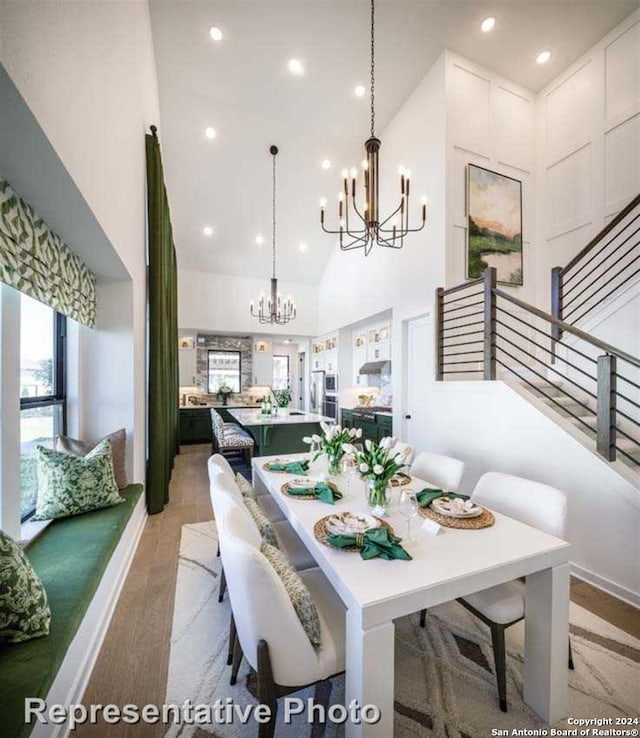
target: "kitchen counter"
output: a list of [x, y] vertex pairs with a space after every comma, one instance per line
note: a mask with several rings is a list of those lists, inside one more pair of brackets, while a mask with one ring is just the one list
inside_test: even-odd
[[249, 404], [246, 402], [230, 402], [226, 405], [218, 401], [205, 401], [197, 404], [189, 403], [184, 404], [179, 402], [178, 409], [184, 409], [213, 408], [217, 409], [222, 408], [244, 408], [251, 409], [255, 407], [259, 408], [260, 403]]
[[264, 416], [259, 409], [247, 408], [230, 408], [229, 413], [237, 422], [244, 426], [262, 426], [285, 425], [312, 424], [318, 424], [321, 422], [334, 422], [331, 418], [316, 414], [297, 410], [289, 410], [287, 414], [279, 410], [277, 415]]
[[255, 440], [254, 456], [299, 453], [309, 451], [309, 446], [302, 441], [304, 437], [322, 433], [320, 424], [322, 421], [333, 422], [330, 418], [321, 415], [294, 410], [284, 414], [280, 409], [278, 415], [268, 416], [262, 415], [259, 409], [228, 409], [229, 416], [247, 430]]

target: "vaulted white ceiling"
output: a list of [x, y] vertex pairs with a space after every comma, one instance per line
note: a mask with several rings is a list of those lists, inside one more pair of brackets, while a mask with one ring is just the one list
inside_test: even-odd
[[[232, 0], [228, 1], [152, 0], [151, 10], [161, 107], [161, 134], [174, 231], [180, 268], [268, 278], [271, 267], [271, 164], [268, 146], [278, 144], [278, 274], [286, 291], [286, 281], [319, 283], [334, 241], [319, 230], [319, 196], [337, 193], [341, 167], [359, 162], [368, 132], [369, 101], [354, 95], [355, 84], [369, 85], [369, 0]], [[635, 0], [378, 0], [376, 7], [377, 133], [382, 131], [444, 48], [448, 48], [534, 91], [543, 87], [640, 4]], [[291, 58], [301, 59], [307, 72], [302, 77], [291, 76], [286, 65]], [[496, 29], [487, 35], [480, 31], [480, 22], [489, 15], [497, 17]], [[551, 61], [543, 67], [535, 63], [535, 55], [545, 48], [554, 52]], [[224, 39], [216, 44], [208, 35], [211, 25], [223, 30]], [[214, 126], [217, 138], [208, 141], [203, 133], [206, 126]], [[203, 226], [213, 227], [213, 237], [203, 237]], [[325, 157], [333, 163], [328, 171], [320, 167]], [[256, 234], [264, 235], [264, 244], [256, 245]]]

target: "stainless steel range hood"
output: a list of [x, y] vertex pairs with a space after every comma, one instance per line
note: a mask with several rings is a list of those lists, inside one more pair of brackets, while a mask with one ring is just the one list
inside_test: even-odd
[[389, 374], [391, 373], [391, 361], [375, 361], [365, 363], [359, 370], [359, 375], [369, 375], [371, 376], [380, 375], [384, 373]]

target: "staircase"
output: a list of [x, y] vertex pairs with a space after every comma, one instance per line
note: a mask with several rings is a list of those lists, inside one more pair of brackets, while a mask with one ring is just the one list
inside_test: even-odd
[[501, 379], [525, 396], [589, 448], [629, 476], [630, 471], [636, 485], [640, 480], [640, 359], [580, 329], [591, 316], [640, 278], [640, 194], [623, 210], [565, 267], [552, 270], [552, 313], [547, 313], [497, 287], [495, 268], [487, 268], [482, 278], [450, 288], [436, 290], [437, 379], [443, 381], [477, 379], [483, 381]]

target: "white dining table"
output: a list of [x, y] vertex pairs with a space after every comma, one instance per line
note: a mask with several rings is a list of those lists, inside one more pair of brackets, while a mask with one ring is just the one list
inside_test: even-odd
[[[350, 486], [346, 477], [332, 478], [346, 496], [333, 507], [321, 501], [297, 500], [283, 494], [280, 487], [292, 476], [264, 470], [264, 464], [276, 457], [255, 457], [253, 461], [253, 482], [257, 491], [270, 493], [346, 606], [346, 641], [345, 704], [375, 705], [381, 710], [381, 720], [375, 725], [346, 723], [346, 738], [389, 738], [393, 737], [394, 709], [394, 620], [433, 606], [521, 577], [526, 577], [525, 591], [524, 700], [549, 725], [566, 716], [568, 704], [567, 648], [569, 607], [569, 543], [496, 512], [492, 527], [474, 530], [443, 528], [436, 534], [427, 530], [420, 516], [413, 519], [412, 537], [415, 543], [406, 546], [412, 561], [374, 559], [365, 561], [357, 554], [334, 549], [317, 541], [313, 531], [316, 521], [333, 511], [368, 512], [362, 481], [354, 477]], [[404, 536], [407, 522], [392, 507], [386, 519], [400, 536]], [[326, 469], [320, 460], [310, 468], [309, 476], [323, 476]], [[410, 485], [416, 492], [433, 485], [414, 477]], [[298, 454], [277, 458], [291, 460], [305, 457]]]

